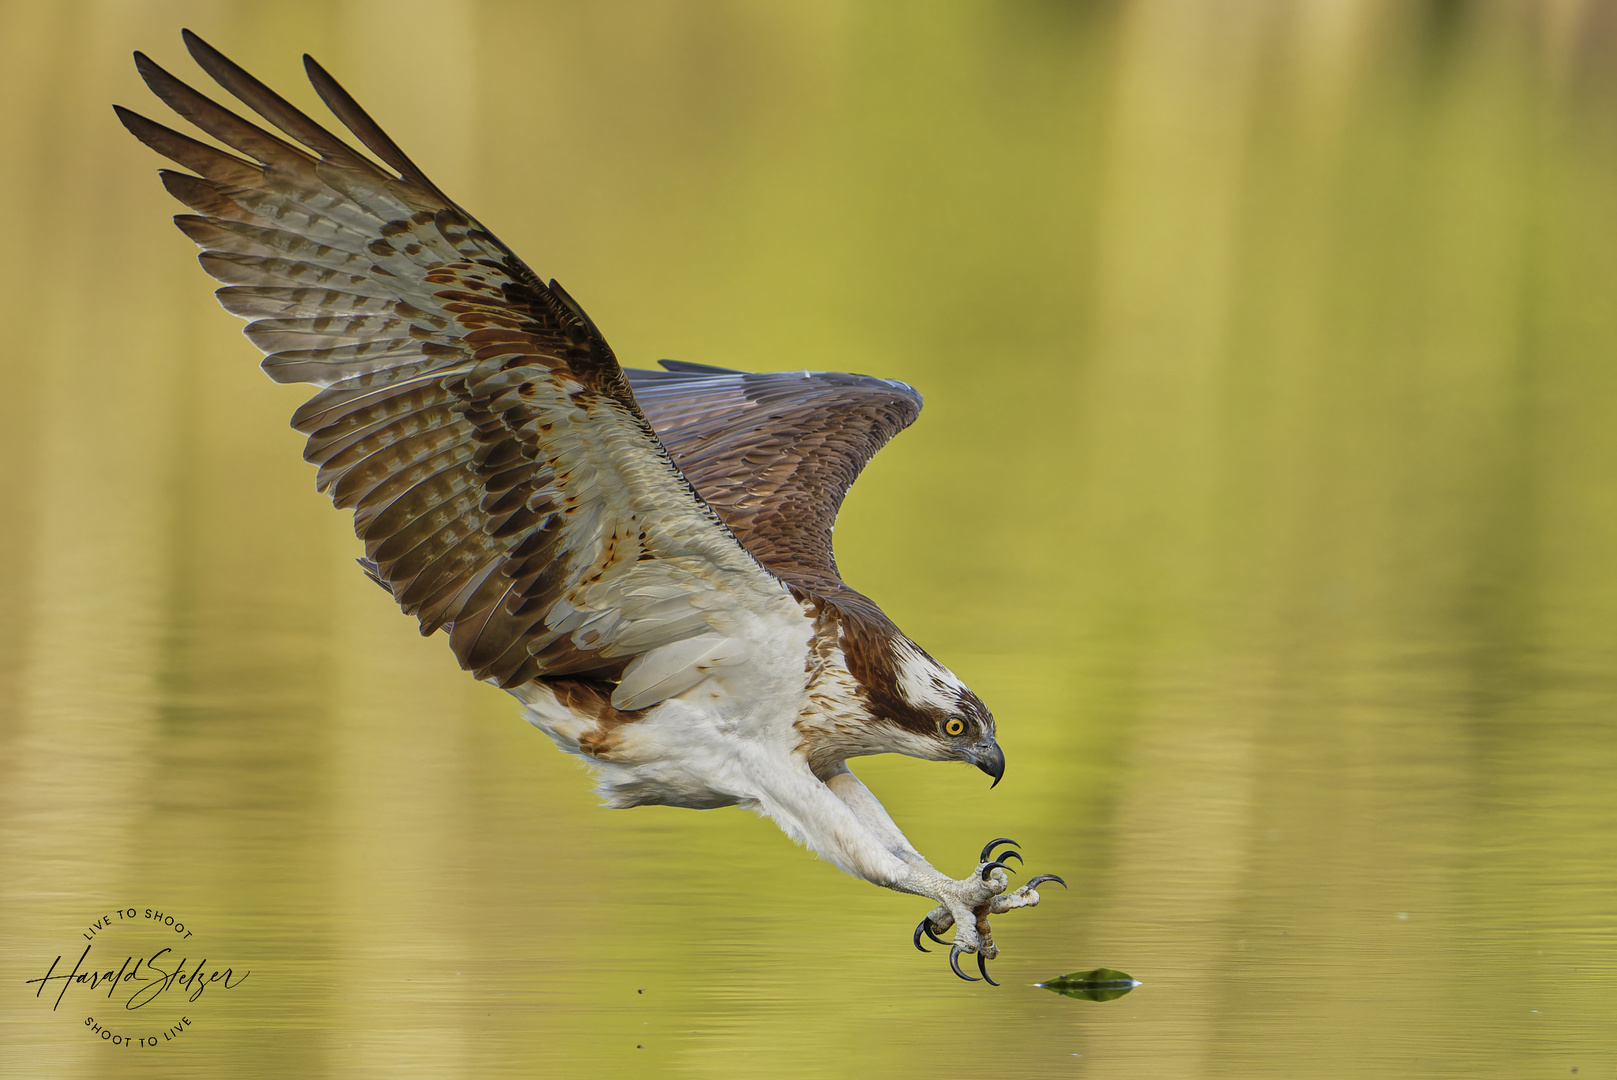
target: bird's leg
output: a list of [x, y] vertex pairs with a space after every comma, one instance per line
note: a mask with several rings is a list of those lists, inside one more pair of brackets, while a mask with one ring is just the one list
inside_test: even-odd
[[919, 935], [924, 933], [936, 941], [953, 926], [955, 932], [952, 946], [967, 953], [982, 952], [988, 960], [998, 955], [987, 922], [993, 902], [1009, 888], [1009, 880], [1003, 860], [988, 858], [993, 852], [986, 852], [975, 871], [963, 879], [950, 879], [930, 867], [916, 867], [908, 879], [891, 887], [935, 900], [939, 902], [917, 929], [917, 947], [927, 952], [919, 943]]
[[[824, 782], [883, 846], [906, 863], [909, 871], [894, 882], [878, 882], [891, 888], [936, 900], [937, 905], [916, 928], [914, 939], [917, 948], [928, 952], [921, 943], [922, 934], [941, 944], [950, 944], [950, 965], [963, 979], [976, 980], [959, 969], [959, 955], [975, 952], [983, 978], [989, 980], [984, 961], [998, 957], [988, 916], [1039, 904], [1037, 886], [1051, 880], [1066, 885], [1056, 875], [1041, 875], [1015, 891], [1009, 891], [1008, 860], [1022, 861], [1022, 855], [1008, 848], [995, 852], [1002, 845], [1015, 845], [1007, 838], [998, 838], [983, 847], [977, 868], [964, 879], [954, 880], [935, 869], [913, 848], [873, 794], [844, 766]], [[952, 943], [939, 937], [953, 927], [955, 932]]]
[[929, 898], [940, 906], [927, 918], [939, 933], [953, 925], [955, 932], [950, 951], [950, 965], [962, 978], [977, 981], [959, 968], [959, 955], [976, 953], [980, 972], [987, 978], [984, 961], [998, 955], [988, 924], [989, 915], [1039, 903], [1035, 886], [1054, 877], [1047, 874], [1010, 893], [1006, 858], [1020, 855], [992, 850], [1006, 841], [996, 840], [985, 849], [974, 873], [956, 881], [939, 872], [915, 850], [877, 800], [844, 766], [819, 777], [805, 767], [801, 772], [776, 772], [740, 804], [770, 816], [788, 833], [849, 873], [884, 887]]
[[[982, 978], [995, 985], [987, 971], [985, 962], [999, 956], [988, 917], [1018, 908], [1037, 906], [1041, 898], [1036, 887], [1051, 880], [1066, 886], [1058, 875], [1040, 875], [1014, 891], [1009, 891], [1003, 858], [1012, 852], [1000, 852], [997, 858], [990, 858], [993, 846], [1007, 841], [995, 840], [981, 857], [977, 873], [971, 878], [948, 884], [966, 887], [976, 893], [976, 898], [966, 891], [966, 912], [946, 898], [917, 925], [913, 937], [915, 945], [920, 951], [929, 951], [920, 943], [923, 934], [938, 943], [950, 946], [950, 965], [957, 975], [969, 981], [977, 981], [959, 968], [959, 956], [963, 953], [976, 953]], [[947, 932], [952, 926], [956, 931], [951, 943], [938, 936]], [[987, 888], [972, 888], [973, 880], [982, 881], [986, 877]]]
[[[1016, 890], [995, 895], [980, 914], [974, 909], [974, 916], [981, 920], [988, 915], [998, 915], [1018, 908], [1037, 906], [1040, 900], [1037, 886], [1046, 882], [1053, 881], [1066, 887], [1064, 880], [1057, 875], [1047, 874], [1039, 876]], [[940, 944], [949, 944], [935, 936], [944, 933], [956, 922], [948, 907], [939, 904], [923, 921], [916, 933], [917, 940], [924, 933]]]

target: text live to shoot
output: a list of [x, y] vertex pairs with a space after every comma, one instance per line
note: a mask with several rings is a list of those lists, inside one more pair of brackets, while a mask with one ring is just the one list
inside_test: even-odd
[[[149, 951], [132, 951], [118, 959], [116, 950], [109, 959], [91, 958], [99, 935], [120, 923], [183, 944], [194, 937], [183, 921], [160, 909], [128, 907], [105, 914], [86, 927], [81, 936], [89, 941], [70, 971], [64, 968], [64, 955], [58, 955], [43, 976], [25, 981], [36, 986], [35, 998], [47, 999], [47, 989], [57, 989], [51, 1008], [54, 1013], [62, 1006], [70, 989], [98, 993], [105, 987], [104, 998], [116, 1004], [122, 991], [122, 1010], [126, 1014], [159, 1002], [169, 1004], [181, 999], [188, 1004], [197, 1002], [211, 986], [227, 991], [239, 987], [251, 972], [235, 973], [232, 967], [218, 967], [205, 957], [192, 962], [189, 956], [180, 955], [172, 944], [161, 944]], [[113, 1030], [133, 1022], [133, 1017], [105, 1023], [90, 1014], [83, 1023], [91, 1035], [115, 1045], [148, 1047], [173, 1040], [192, 1026], [191, 1016], [182, 1014], [158, 1033], [142, 1035]]]

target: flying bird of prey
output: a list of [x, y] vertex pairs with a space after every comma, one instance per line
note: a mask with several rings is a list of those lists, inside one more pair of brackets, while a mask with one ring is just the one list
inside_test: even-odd
[[554, 279], [548, 283], [435, 185], [320, 65], [303, 58], [317, 94], [374, 159], [325, 129], [188, 30], [183, 39], [198, 65], [280, 134], [242, 118], [135, 53], [137, 69], [162, 103], [235, 153], [203, 143], [120, 107], [117, 115], [136, 138], [188, 171], [161, 171], [164, 187], [195, 213], [176, 216], [229, 312], [241, 316], [271, 378], [320, 388], [293, 416], [321, 490], [354, 515], [366, 570], [428, 634], [443, 630], [460, 665], [521, 701], [530, 722], [595, 768], [609, 806], [746, 807], [774, 819], [787, 834], [850, 874], [936, 903], [913, 933], [950, 946], [949, 965], [963, 979], [959, 956], [996, 957], [988, 916], [1038, 904], [1046, 874], [1010, 890], [1011, 840], [995, 839], [964, 879], [951, 878], [923, 859], [846, 761], [883, 751], [972, 764], [999, 781], [1005, 767], [992, 716], [977, 696], [838, 576], [831, 531], [845, 493], [870, 457], [919, 415], [921, 397], [904, 383], [837, 373], [751, 373], [664, 360], [661, 371], [622, 369], [594, 322]]

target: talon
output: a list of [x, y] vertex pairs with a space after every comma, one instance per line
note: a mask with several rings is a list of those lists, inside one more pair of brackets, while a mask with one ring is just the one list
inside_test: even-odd
[[998, 854], [995, 858], [1004, 859], [1014, 857], [1018, 859], [1019, 863], [1025, 863], [1025, 861], [1018, 851], [1008, 849]]
[[[956, 944], [951, 947], [949, 958], [950, 965], [955, 974], [962, 979], [966, 981], [983, 981], [975, 977], [970, 976], [962, 971], [958, 963], [958, 957], [961, 951], [961, 946]], [[979, 955], [979, 963], [981, 959]]]
[[1003, 868], [1010, 872], [1015, 872], [1014, 868], [1010, 868], [1002, 861], [996, 860], [982, 866], [980, 873], [980, 879], [986, 883], [989, 879], [989, 875], [990, 871], [996, 868]]
[[988, 974], [986, 967], [986, 961], [982, 952], [977, 953], [977, 963], [982, 976], [982, 979], [992, 986], [1000, 986]]
[[913, 939], [916, 948], [923, 953], [931, 952], [920, 943], [923, 933], [935, 943], [945, 946], [950, 946], [953, 942], [939, 937], [931, 923], [931, 914], [923, 918], [916, 928]]
[[1067, 883], [1059, 876], [1052, 874], [1044, 874], [1036, 877], [1027, 883], [1024, 889], [1032, 889], [1045, 882], [1049, 881], [1053, 881], [1067, 888]]
[[989, 861], [995, 857], [993, 851], [995, 847], [1001, 844], [1009, 844], [1016, 847], [1020, 847], [1017, 842], [1008, 838], [1001, 837], [993, 840], [986, 845], [982, 850], [979, 859], [980, 863]]

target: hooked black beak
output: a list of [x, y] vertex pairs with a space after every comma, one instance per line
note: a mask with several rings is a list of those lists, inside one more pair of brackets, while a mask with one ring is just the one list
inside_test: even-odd
[[994, 779], [991, 789], [997, 785], [1003, 777], [1005, 766], [1004, 754], [996, 742], [991, 740], [986, 749], [973, 751], [972, 762], [982, 771]]

